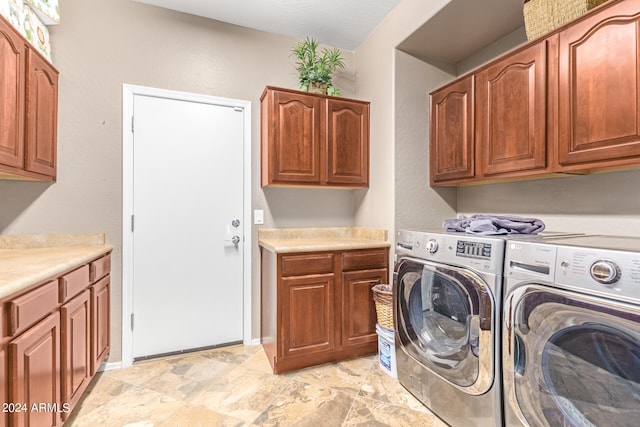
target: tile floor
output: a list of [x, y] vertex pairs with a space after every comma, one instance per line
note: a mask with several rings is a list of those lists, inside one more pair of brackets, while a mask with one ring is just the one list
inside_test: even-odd
[[131, 368], [103, 372], [98, 374], [66, 425], [71, 426], [185, 427], [210, 426], [424, 426], [442, 427], [447, 426], [422, 405], [379, 367], [377, 355], [314, 367], [279, 375], [273, 375], [262, 346], [233, 346], [135, 363]]

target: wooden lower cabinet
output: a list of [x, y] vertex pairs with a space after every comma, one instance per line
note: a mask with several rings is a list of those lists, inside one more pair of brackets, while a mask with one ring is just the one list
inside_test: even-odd
[[293, 357], [334, 350], [336, 345], [334, 330], [335, 312], [334, 308], [335, 290], [334, 274], [325, 274], [323, 275], [315, 275], [283, 278], [281, 286], [282, 340], [281, 346], [283, 357]]
[[93, 376], [110, 352], [110, 275], [102, 279], [90, 288], [91, 296], [91, 329], [91, 375]]
[[[91, 380], [91, 336], [90, 332], [91, 322], [91, 306], [90, 291], [86, 290], [72, 300], [61, 307], [63, 361], [62, 366], [62, 402], [67, 404], [70, 408], [76, 405]], [[68, 412], [62, 414], [63, 419], [67, 418]]]
[[388, 282], [388, 271], [385, 267], [380, 269], [344, 272], [342, 276], [342, 326], [341, 343], [343, 347], [352, 346], [373, 342], [377, 342], [375, 305], [372, 296], [372, 288], [376, 285]]
[[23, 405], [20, 409], [13, 410], [10, 414], [12, 426], [44, 427], [61, 425], [61, 414], [62, 408], [60, 396], [60, 313], [56, 311], [9, 343], [10, 389], [9, 403]]
[[388, 248], [382, 248], [342, 251], [330, 251], [299, 253], [275, 253], [262, 248], [261, 341], [275, 374], [319, 364], [375, 353], [377, 349], [376, 316], [372, 295], [372, 287], [380, 283], [388, 283]]
[[71, 413], [109, 352], [110, 319], [109, 315], [110, 255], [108, 254], [90, 263], [80, 265], [61, 275], [44, 281], [31, 289], [0, 299], [0, 402], [8, 404], [0, 415], [0, 427], [40, 427], [61, 426]]
[[[5, 354], [6, 354], [4, 346], [0, 345], [0, 404], [4, 404], [8, 403], [7, 396], [6, 381], [7, 375], [6, 368], [7, 370], [6, 358]], [[0, 411], [0, 427], [4, 427], [8, 425], [7, 420], [7, 415], [6, 411]], [[0, 321], [0, 327], [1, 325], [1, 319]], [[1, 309], [0, 312], [1, 315]]]

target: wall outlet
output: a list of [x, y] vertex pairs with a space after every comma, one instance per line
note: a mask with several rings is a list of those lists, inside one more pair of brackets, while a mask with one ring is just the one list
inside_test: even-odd
[[263, 224], [264, 224], [264, 210], [254, 210], [254, 224], [258, 225]]

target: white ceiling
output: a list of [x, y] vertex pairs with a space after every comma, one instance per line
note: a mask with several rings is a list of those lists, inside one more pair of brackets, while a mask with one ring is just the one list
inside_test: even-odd
[[[354, 51], [385, 17], [402, 0], [133, 0], [138, 2], [205, 17], [250, 28], [300, 39], [311, 37], [326, 45]], [[422, 26], [398, 46], [399, 49], [425, 60], [436, 60], [454, 64], [523, 26], [522, 0], [450, 0], [446, 5]]]
[[400, 0], [133, 0], [139, 2], [200, 16], [259, 30], [288, 36], [299, 39], [311, 37], [326, 45], [353, 51], [359, 46], [390, 11], [398, 4]]

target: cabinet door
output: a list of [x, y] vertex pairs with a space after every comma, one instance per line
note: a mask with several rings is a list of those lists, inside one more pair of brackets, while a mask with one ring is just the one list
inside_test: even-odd
[[[69, 408], [73, 409], [91, 380], [91, 356], [90, 333], [91, 312], [90, 305], [90, 290], [86, 290], [75, 298], [61, 307], [61, 332], [62, 402], [69, 404]], [[62, 416], [65, 420], [68, 413], [64, 412]]]
[[24, 42], [15, 33], [8, 23], [0, 17], [0, 100], [0, 160], [0, 164], [21, 169], [24, 165], [24, 109], [26, 49]]
[[10, 389], [9, 401], [24, 404], [27, 412], [13, 412], [11, 426], [47, 427], [60, 425], [60, 412], [63, 408], [60, 403], [60, 323], [59, 312], [50, 315], [14, 340], [9, 343]]
[[342, 321], [342, 345], [347, 346], [377, 341], [376, 325], [377, 319], [372, 289], [376, 285], [388, 282], [388, 269], [375, 269], [371, 270], [344, 272], [342, 276], [342, 305], [341, 309]]
[[[0, 404], [9, 403], [7, 399], [7, 386], [6, 377], [7, 379], [6, 370], [7, 368], [6, 363], [5, 350], [3, 346], [0, 346]], [[0, 427], [5, 427], [7, 424], [7, 413], [4, 411], [0, 411]], [[1, 315], [1, 309], [0, 312]]]
[[334, 350], [335, 346], [335, 283], [334, 274], [316, 275], [281, 278], [280, 307], [282, 347], [280, 351], [283, 357], [292, 357]]
[[478, 167], [477, 175], [489, 176], [525, 171], [529, 174], [533, 171], [546, 169], [546, 57], [545, 40], [538, 43], [505, 58], [483, 70], [476, 76], [476, 152]]
[[558, 161], [563, 167], [577, 165], [581, 168], [614, 166], [637, 161], [640, 151], [640, 33], [639, 29], [640, 13], [640, 0], [627, 0], [613, 5], [571, 26], [559, 33], [559, 122]]
[[431, 184], [467, 181], [474, 177], [475, 172], [474, 159], [474, 114], [473, 91], [473, 77], [469, 76], [431, 94], [430, 149], [430, 170]]
[[263, 133], [263, 157], [266, 153], [268, 160], [267, 164], [263, 164], [263, 168], [267, 168], [268, 178], [263, 177], [263, 185], [274, 184], [319, 184], [321, 177], [320, 165], [321, 159], [321, 131], [323, 127], [321, 109], [321, 98], [315, 96], [281, 91], [272, 91], [263, 101], [263, 115], [262, 119]]
[[91, 362], [91, 375], [94, 375], [102, 363], [106, 358], [110, 351], [110, 276], [108, 275], [95, 284], [90, 288], [91, 294], [91, 343], [92, 349], [91, 353], [92, 357]]
[[28, 64], [27, 99], [27, 134], [26, 163], [25, 168], [29, 171], [55, 178], [56, 172], [57, 117], [58, 83], [58, 73], [52, 68], [50, 64], [33, 51], [29, 50]]
[[369, 104], [337, 99], [327, 99], [327, 183], [331, 184], [364, 187], [368, 186], [369, 178]]

